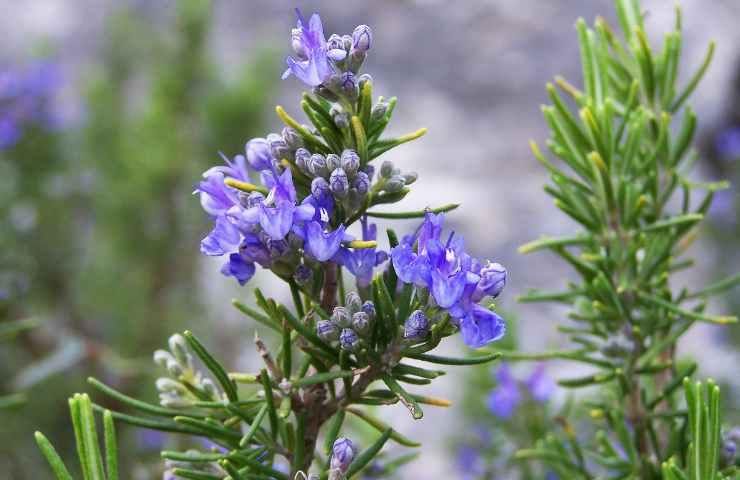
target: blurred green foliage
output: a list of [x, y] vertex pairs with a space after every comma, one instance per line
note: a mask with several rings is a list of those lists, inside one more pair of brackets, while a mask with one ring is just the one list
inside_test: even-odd
[[[41, 327], [19, 336], [13, 344], [4, 343], [0, 355], [0, 396], [10, 390], [28, 390], [23, 415], [0, 414], [5, 426], [0, 431], [0, 464], [8, 478], [42, 478], [44, 470], [36, 471], [40, 458], [31, 457], [34, 428], [42, 428], [52, 440], [67, 428], [63, 400], [93, 372], [104, 375], [120, 388], [135, 394], [140, 385], [148, 385], [149, 353], [166, 342], [167, 333], [197, 322], [202, 308], [196, 290], [199, 241], [207, 228], [196, 199], [189, 195], [195, 179], [216, 160], [219, 150], [230, 156], [242, 150], [245, 141], [263, 130], [266, 105], [278, 68], [268, 56], [257, 52], [248, 64], [238, 66], [235, 79], [220, 76], [209, 53], [208, 42], [212, 14], [210, 1], [189, 0], [173, 3], [171, 18], [152, 18], [152, 9], [125, 8], [107, 19], [96, 65], [79, 78], [80, 84], [65, 86], [83, 93], [84, 116], [78, 124], [66, 125], [57, 132], [29, 131], [16, 146], [0, 153], [0, 213], [4, 219], [27, 218], [24, 212], [34, 212], [34, 223], [0, 231], [2, 286], [7, 294], [1, 304], [2, 322], [34, 316]], [[73, 446], [60, 443], [59, 453], [66, 458], [74, 453]], [[133, 439], [123, 431], [122, 442]], [[123, 449], [135, 456], [136, 448]]]

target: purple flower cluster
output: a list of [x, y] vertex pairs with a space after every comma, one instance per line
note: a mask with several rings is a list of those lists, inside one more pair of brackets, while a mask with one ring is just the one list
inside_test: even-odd
[[510, 418], [523, 400], [522, 391], [522, 386], [524, 386], [532, 399], [540, 403], [546, 403], [553, 394], [555, 387], [553, 380], [545, 373], [545, 364], [539, 364], [522, 385], [512, 375], [508, 364], [502, 363], [496, 372], [497, 387], [489, 393], [488, 407], [491, 412], [498, 417], [504, 419]]
[[447, 311], [455, 324], [459, 326], [465, 343], [470, 347], [477, 348], [501, 338], [505, 331], [504, 321], [495, 313], [477, 303], [486, 297], [496, 298], [505, 286], [507, 275], [506, 269], [498, 263], [483, 264], [465, 252], [463, 238], [452, 232], [444, 242], [441, 237], [444, 215], [427, 213], [421, 226], [414, 235], [406, 238], [391, 251], [392, 262], [400, 280], [429, 290], [436, 304]]
[[14, 146], [22, 137], [25, 130], [32, 126], [48, 129], [52, 128], [56, 125], [57, 120], [50, 106], [50, 102], [61, 85], [61, 79], [58, 66], [50, 61], [37, 61], [24, 68], [0, 70], [0, 149], [5, 149]]
[[373, 42], [371, 29], [365, 25], [357, 26], [352, 35], [330, 35], [328, 42], [325, 37], [321, 20], [318, 14], [314, 13], [307, 22], [300, 11], [296, 9], [298, 19], [297, 26], [291, 31], [291, 45], [296, 57], [288, 57], [286, 61], [288, 66], [282, 78], [293, 75], [307, 85], [330, 92], [334, 95], [352, 98], [357, 96], [358, 81], [355, 76], [362, 65]]
[[[291, 275], [301, 262], [297, 249], [302, 248], [316, 260], [324, 261], [337, 254], [341, 241], [347, 239], [343, 225], [331, 232], [326, 231], [328, 218], [319, 211], [312, 202], [310, 196], [299, 203], [290, 168], [280, 171], [268, 147], [262, 143], [260, 138], [247, 143], [247, 157], [237, 155], [233, 162], [226, 159], [226, 165], [212, 168], [205, 172], [196, 192], [200, 194], [202, 207], [215, 219], [215, 228], [201, 241], [201, 250], [204, 254], [214, 256], [228, 255], [228, 260], [221, 270], [224, 275], [233, 276], [243, 285], [255, 274], [255, 264], [259, 264], [265, 268], [274, 268], [279, 262]], [[262, 187], [255, 186], [250, 183], [250, 169], [259, 170]], [[243, 183], [250, 192], [227, 184], [227, 179]]]

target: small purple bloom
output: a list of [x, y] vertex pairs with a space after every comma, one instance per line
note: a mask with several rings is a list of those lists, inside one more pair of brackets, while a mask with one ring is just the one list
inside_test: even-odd
[[458, 447], [456, 462], [460, 473], [464, 480], [476, 480], [485, 473], [485, 462], [479, 449], [471, 445], [464, 444]]
[[311, 221], [306, 226], [306, 240], [305, 249], [312, 257], [321, 262], [327, 261], [334, 257], [339, 250], [345, 234], [345, 229], [344, 225], [340, 225], [336, 230], [327, 232], [318, 221]]
[[495, 415], [503, 419], [507, 419], [511, 417], [521, 401], [521, 396], [517, 382], [511, 374], [508, 364], [502, 363], [499, 368], [496, 377], [498, 384], [496, 388], [490, 392], [487, 404], [490, 411]]
[[[374, 268], [387, 260], [388, 256], [386, 252], [379, 251], [375, 248], [357, 249], [353, 250], [342, 248], [339, 254], [339, 260], [341, 264], [355, 276], [359, 286], [364, 287], [368, 286], [372, 280]], [[376, 240], [377, 236], [377, 228], [375, 224], [368, 224], [366, 218], [361, 219], [363, 232], [362, 239], [368, 241]]]
[[[307, 24], [299, 10], [296, 9], [298, 19], [297, 26], [292, 32], [292, 46], [296, 54], [297, 59], [291, 57], [287, 57], [288, 68], [283, 75], [283, 80], [292, 74], [309, 86], [316, 87], [327, 81], [334, 72], [334, 68], [329, 58], [322, 23], [318, 14], [314, 13]], [[332, 56], [338, 56], [336, 51]]]
[[551, 377], [547, 375], [545, 363], [540, 363], [535, 368], [526, 381], [526, 386], [532, 397], [536, 401], [543, 403], [547, 402], [553, 394], [556, 387], [555, 383]]
[[254, 263], [248, 261], [239, 253], [231, 253], [228, 260], [221, 269], [221, 273], [226, 276], [232, 276], [236, 278], [240, 285], [243, 285], [252, 278], [255, 272], [255, 267]]
[[487, 344], [500, 339], [505, 333], [505, 324], [502, 318], [494, 312], [477, 304], [472, 307], [469, 313], [459, 321], [461, 333], [464, 341], [467, 345], [473, 348], [479, 348]]
[[201, 252], [210, 256], [220, 256], [236, 250], [240, 244], [241, 238], [239, 230], [224, 216], [219, 216], [216, 220], [214, 228], [201, 242]]

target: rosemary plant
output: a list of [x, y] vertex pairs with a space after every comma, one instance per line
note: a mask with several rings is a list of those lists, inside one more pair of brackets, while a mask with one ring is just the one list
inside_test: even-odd
[[[277, 349], [258, 334], [253, 342], [264, 365], [258, 372], [229, 372], [191, 331], [171, 336], [167, 350], [156, 351], [153, 359], [167, 373], [156, 381], [160, 405], [134, 399], [92, 378], [89, 383], [112, 400], [136, 413], [109, 412], [80, 395], [72, 400], [72, 413], [84, 479], [117, 478], [112, 420], [211, 441], [212, 448], [161, 452], [167, 467], [165, 478], [209, 480], [324, 478], [345, 480], [371, 471], [387, 441], [414, 448], [419, 446], [366, 408], [401, 402], [415, 420], [423, 417], [423, 406], [449, 406], [448, 401], [411, 391], [446, 373], [433, 365], [479, 365], [500, 357], [497, 352], [464, 358], [448, 358], [429, 353], [458, 330], [467, 346], [478, 349], [504, 337], [505, 327], [490, 301], [502, 292], [508, 275], [504, 266], [471, 258], [455, 231], [442, 237], [444, 214], [457, 204], [413, 212], [379, 211], [377, 206], [401, 202], [418, 176], [376, 159], [387, 151], [424, 135], [425, 129], [397, 138], [381, 138], [393, 114], [397, 99], [373, 98], [373, 78], [359, 71], [373, 44], [371, 28], [360, 24], [351, 35], [325, 36], [319, 15], [300, 19], [290, 35], [293, 49], [284, 78], [294, 76], [311, 88], [300, 101], [310, 125], [302, 125], [281, 106], [275, 109], [285, 129], [247, 142], [244, 153], [206, 171], [195, 192], [215, 225], [200, 245], [204, 254], [226, 259], [220, 272], [243, 285], [251, 281], [258, 265], [275, 275], [291, 293], [292, 305], [283, 304], [254, 288], [256, 306], [234, 300], [234, 306], [259, 325], [260, 333], [276, 337]], [[735, 469], [720, 459], [719, 388], [710, 380], [703, 386], [688, 379], [698, 366], [677, 358], [676, 343], [695, 322], [731, 323], [735, 318], [706, 313], [707, 298], [737, 282], [725, 281], [697, 290], [674, 288], [671, 274], [692, 264], [682, 258], [716, 191], [726, 184], [697, 184], [688, 179], [696, 117], [686, 103], [710, 63], [712, 45], [701, 68], [682, 89], [676, 85], [681, 43], [681, 13], [661, 52], [650, 49], [637, 0], [616, 0], [623, 39], [600, 18], [592, 30], [581, 20], [577, 25], [584, 69], [583, 90], [560, 78], [547, 88], [553, 104], [543, 109], [552, 132], [548, 150], [563, 163], [555, 165], [533, 144], [534, 154], [551, 174], [552, 184], [545, 187], [557, 206], [580, 225], [581, 233], [563, 238], [544, 238], [521, 247], [524, 252], [548, 249], [573, 266], [582, 279], [562, 292], [530, 292], [523, 301], [558, 301], [571, 305], [574, 324], [560, 327], [578, 348], [532, 355], [506, 351], [509, 360], [561, 358], [594, 367], [591, 375], [559, 381], [564, 388], [595, 387], [596, 393], [585, 402], [594, 426], [579, 437], [564, 408], [562, 436], [543, 411], [535, 446], [517, 452], [519, 460], [537, 459], [547, 468], [530, 470], [565, 479], [615, 478], [716, 480], [731, 478]], [[511, 416], [521, 401], [522, 385], [502, 367], [488, 406], [499, 417]], [[387, 230], [390, 252], [381, 251], [373, 219], [423, 218], [420, 227], [400, 240], [392, 229]], [[345, 418], [354, 417], [378, 432], [375, 440], [360, 450], [347, 435]], [[527, 401], [545, 402], [553, 389], [540, 369], [526, 381]], [[36, 438], [59, 480], [71, 478], [50, 444], [40, 434]], [[91, 410], [104, 411], [107, 461], [98, 445]], [[412, 456], [390, 459], [388, 472]], [[698, 203], [691, 200], [697, 190], [707, 191]]]
[[[423, 417], [422, 405], [449, 406], [446, 400], [412, 392], [410, 386], [425, 385], [446, 372], [433, 366], [479, 364], [497, 359], [498, 353], [452, 359], [430, 354], [443, 339], [460, 331], [466, 344], [475, 349], [503, 337], [505, 325], [486, 300], [499, 296], [506, 282], [506, 270], [499, 263], [481, 262], [466, 254], [462, 237], [453, 232], [442, 239], [444, 212], [457, 208], [457, 204], [411, 212], [379, 212], [376, 206], [397, 203], [407, 195], [418, 174], [402, 171], [386, 160], [376, 169], [377, 159], [386, 151], [423, 136], [425, 129], [397, 138], [381, 138], [392, 116], [397, 99], [374, 99], [372, 77], [359, 72], [373, 42], [371, 28], [359, 25], [351, 35], [325, 37], [318, 14], [305, 21], [299, 12], [298, 26], [291, 32], [294, 55], [284, 76], [294, 75], [312, 89], [302, 97], [301, 106], [311, 125], [302, 125], [281, 107], [275, 109], [285, 126], [283, 131], [247, 141], [244, 154], [206, 171], [196, 191], [203, 207], [214, 221], [214, 228], [200, 243], [203, 254], [227, 258], [220, 272], [244, 285], [252, 278], [257, 265], [269, 270], [289, 288], [294, 305], [284, 305], [255, 289], [256, 307], [234, 300], [235, 307], [260, 325], [261, 333], [277, 336], [279, 348], [273, 349], [258, 334], [253, 341], [264, 365], [260, 371], [230, 373], [191, 331], [171, 336], [168, 350], [158, 350], [153, 357], [167, 374], [156, 381], [161, 405], [140, 402], [92, 378], [90, 384], [119, 404], [138, 411], [134, 414], [113, 412], [108, 417], [142, 427], [210, 439], [213, 450], [164, 451], [169, 478], [218, 479], [325, 477], [332, 479], [352, 478], [370, 466], [388, 440], [409, 447], [420, 446], [369, 412], [366, 407], [402, 403], [415, 420]], [[387, 230], [390, 252], [380, 251], [373, 217], [393, 219], [424, 218], [419, 228], [399, 241], [393, 230]], [[355, 417], [379, 432], [375, 441], [361, 450], [341, 434], [346, 416]], [[90, 438], [82, 443], [83, 478], [103, 478]], [[59, 478], [67, 478], [42, 436], [38, 439]], [[409, 364], [405, 358], [432, 365], [425, 367]], [[395, 466], [412, 456], [388, 461]], [[356, 289], [349, 288], [350, 275], [354, 276]]]
[[[677, 360], [676, 344], [697, 321], [721, 325], [737, 321], [734, 317], [712, 315], [705, 311], [709, 297], [737, 283], [737, 277], [697, 289], [675, 287], [674, 273], [691, 266], [693, 261], [683, 257], [717, 190], [728, 187], [726, 183], [696, 184], [688, 178], [695, 156], [691, 147], [698, 120], [687, 102], [710, 64], [715, 45], [711, 44], [700, 68], [682, 88], [677, 81], [682, 42], [680, 9], [676, 9], [675, 29], [667, 34], [661, 50], [651, 49], [643, 23], [643, 13], [637, 0], [616, 0], [622, 38], [600, 17], [590, 29], [582, 19], [576, 22], [584, 75], [582, 90], [560, 77], [546, 88], [552, 104], [542, 108], [552, 133], [546, 147], [562, 164], [552, 163], [533, 142], [532, 152], [550, 173], [552, 183], [544, 188], [559, 209], [579, 225], [581, 232], [563, 238], [544, 238], [520, 247], [523, 253], [549, 249], [575, 269], [581, 279], [559, 293], [533, 291], [521, 298], [523, 302], [554, 301], [570, 305], [573, 324], [558, 327], [577, 347], [571, 350], [530, 355], [512, 354], [511, 358], [558, 358], [582, 363], [595, 369], [589, 376], [559, 380], [560, 385], [567, 388], [598, 387], [598, 394], [588, 404], [597, 430], [591, 442], [582, 443], [566, 420], [564, 439], [551, 435], [534, 448], [518, 452], [519, 458], [537, 458], [549, 464], [563, 478], [678, 478], [709, 479], [730, 478], [718, 470], [719, 420], [717, 414], [718, 388], [710, 384], [707, 399], [688, 386], [688, 416], [680, 401], [680, 387], [698, 366], [694, 362]], [[689, 474], [678, 473], [678, 466], [688, 467]], [[692, 200], [697, 191], [704, 191], [698, 202]]]

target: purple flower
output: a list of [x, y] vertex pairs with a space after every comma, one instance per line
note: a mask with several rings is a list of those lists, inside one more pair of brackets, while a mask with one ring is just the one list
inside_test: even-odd
[[[334, 68], [329, 58], [322, 23], [318, 14], [314, 13], [307, 24], [299, 9], [295, 9], [298, 17], [297, 27], [293, 29], [291, 35], [293, 49], [297, 58], [289, 57], [286, 60], [288, 68], [283, 75], [283, 80], [292, 74], [309, 86], [316, 87], [327, 81], [334, 72]], [[338, 52], [332, 51], [332, 56], [339, 57]]]
[[502, 363], [499, 368], [496, 377], [498, 385], [489, 395], [487, 404], [490, 411], [499, 418], [507, 419], [511, 417], [521, 401], [521, 396], [518, 384], [511, 374], [508, 364]]
[[306, 238], [305, 249], [312, 257], [321, 262], [327, 261], [333, 258], [337, 253], [345, 236], [345, 228], [343, 224], [333, 231], [325, 231], [324, 227], [317, 221], [311, 221], [306, 226]]
[[212, 167], [203, 173], [204, 180], [200, 182], [194, 193], [199, 194], [202, 207], [208, 213], [214, 216], [225, 214], [231, 208], [238, 203], [238, 191], [224, 184], [225, 178], [233, 178], [240, 181], [249, 181], [249, 173], [245, 157], [241, 155], [237, 155], [232, 162], [222, 154], [222, 158], [227, 165]]
[[[357, 249], [352, 250], [343, 248], [339, 252], [339, 262], [356, 277], [357, 282], [359, 286], [364, 287], [368, 286], [372, 280], [374, 268], [387, 260], [388, 256], [385, 252], [379, 251], [375, 248]], [[361, 220], [362, 224], [362, 239], [368, 241], [374, 241], [377, 237], [377, 228], [375, 224], [368, 224], [366, 216]]]
[[535, 368], [526, 381], [526, 386], [532, 397], [536, 401], [543, 403], [547, 402], [555, 391], [555, 383], [551, 377], [547, 375], [545, 363], [540, 363]]
[[[309, 203], [296, 205], [297, 195], [289, 168], [280, 173], [274, 164], [270, 165], [270, 169], [262, 171], [262, 180], [270, 190], [266, 197], [260, 192], [245, 193], [225, 184], [226, 178], [232, 178], [245, 182], [249, 182], [248, 159], [240, 154], [232, 162], [225, 158], [226, 165], [211, 168], [204, 175], [204, 179], [197, 187], [203, 209], [214, 217], [214, 229], [201, 241], [201, 250], [204, 254], [214, 256], [229, 255], [221, 270], [224, 275], [235, 277], [242, 286], [255, 274], [255, 263], [271, 269], [275, 261], [302, 247], [305, 223], [314, 217], [315, 207]], [[260, 156], [260, 142], [248, 143], [247, 153], [252, 155], [253, 165], [260, 166], [254, 155]], [[293, 256], [293, 265], [288, 265], [294, 269], [298, 267], [297, 256]]]
[[494, 312], [486, 308], [476, 304], [472, 308], [459, 322], [461, 332], [464, 342], [472, 348], [480, 348], [491, 342], [501, 339], [505, 333], [505, 323], [501, 317]]
[[443, 243], [441, 237], [444, 216], [427, 213], [424, 221], [416, 233], [409, 237], [405, 237], [402, 243], [392, 249], [391, 254], [394, 269], [402, 283], [412, 283], [421, 288], [428, 288], [438, 306], [446, 309], [455, 324], [459, 326], [465, 343], [470, 347], [477, 348], [501, 338], [505, 331], [504, 322], [497, 314], [476, 304], [487, 296], [499, 296], [506, 282], [506, 270], [498, 263], [489, 263], [484, 266], [465, 252], [463, 238], [452, 232]]
[[228, 260], [222, 267], [221, 273], [227, 276], [232, 276], [236, 278], [240, 285], [243, 285], [252, 278], [255, 272], [255, 264], [246, 259], [239, 253], [231, 253]]
[[481, 454], [480, 450], [473, 446], [468, 444], [464, 444], [458, 447], [456, 462], [463, 479], [468, 480], [477, 479], [485, 473], [485, 462]]
[[210, 256], [220, 256], [236, 250], [241, 242], [241, 234], [235, 225], [224, 216], [221, 216], [216, 219], [214, 228], [201, 242], [201, 252]]

